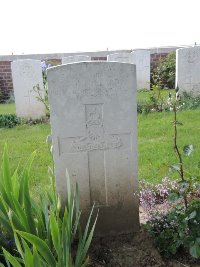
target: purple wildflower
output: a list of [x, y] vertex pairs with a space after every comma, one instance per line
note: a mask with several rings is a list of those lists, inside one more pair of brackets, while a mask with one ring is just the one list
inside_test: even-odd
[[42, 72], [46, 71], [47, 66], [45, 61], [43, 59], [41, 62], [42, 71], [44, 71]]

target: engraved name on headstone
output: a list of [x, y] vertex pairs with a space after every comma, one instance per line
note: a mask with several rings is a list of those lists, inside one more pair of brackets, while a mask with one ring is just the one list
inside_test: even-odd
[[48, 69], [48, 82], [54, 156], [57, 191], [61, 194], [63, 201], [67, 198], [65, 189], [66, 177], [65, 173], [67, 168], [73, 185], [77, 181], [79, 185], [81, 206], [83, 217], [87, 216], [94, 202], [100, 210], [96, 231], [96, 235], [101, 235], [133, 232], [138, 230], [138, 201], [134, 193], [137, 189], [137, 119], [136, 96], [136, 74], [135, 65], [115, 62], [80, 62], [82, 63], [69, 64]]

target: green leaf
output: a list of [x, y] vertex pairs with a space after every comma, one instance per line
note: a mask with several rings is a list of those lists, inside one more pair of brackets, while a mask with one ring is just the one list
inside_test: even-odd
[[178, 171], [179, 173], [180, 169], [180, 164], [178, 163], [179, 164], [174, 164], [169, 166], [169, 171]]
[[28, 225], [26, 214], [25, 215], [24, 211], [18, 202], [18, 200], [17, 202], [14, 198], [13, 200], [15, 207], [15, 213], [17, 216], [19, 220], [23, 226], [26, 232], [30, 232], [29, 223]]
[[34, 245], [33, 250], [33, 266], [36, 267], [43, 267], [47, 265], [42, 265], [42, 259], [40, 255], [38, 254], [36, 249]]
[[188, 220], [193, 219], [195, 218], [197, 214], [196, 210], [193, 211], [193, 212], [189, 214], [188, 219]]
[[24, 249], [24, 260], [25, 266], [34, 267], [33, 262], [33, 256], [31, 251], [29, 247], [23, 238], [22, 241]]
[[0, 222], [3, 227], [9, 232], [7, 233], [11, 233], [12, 232], [12, 228], [7, 217], [5, 216], [1, 210], [0, 211]]
[[189, 156], [193, 151], [193, 145], [187, 145], [183, 147], [183, 151], [185, 154], [185, 155]]
[[94, 223], [90, 232], [88, 233], [94, 208], [94, 204], [93, 206], [90, 213], [85, 230], [83, 236], [83, 238], [79, 239], [79, 241], [76, 258], [75, 262], [75, 266], [81, 266], [85, 258], [89, 247], [92, 239], [96, 223], [98, 216], [98, 212], [97, 214]]
[[18, 234], [29, 242], [34, 246], [35, 246], [38, 251], [49, 265], [52, 267], [55, 267], [56, 265], [56, 261], [49, 248], [45, 242], [43, 240], [36, 236], [25, 232], [20, 231], [16, 231]]
[[19, 194], [19, 181], [18, 172], [18, 168], [17, 168], [14, 173], [11, 179], [12, 180], [13, 188], [13, 197], [17, 200], [18, 200]]
[[29, 178], [29, 171], [24, 172], [26, 173], [25, 177], [23, 181], [24, 182], [23, 184], [24, 200], [23, 198], [24, 202], [25, 213], [27, 218], [28, 224], [30, 228], [30, 232], [33, 234], [36, 234], [36, 229], [34, 219], [32, 213], [32, 209], [31, 200], [29, 192], [29, 186], [28, 182]]
[[187, 181], [181, 181], [177, 184], [179, 185], [179, 193], [182, 194], [186, 193], [189, 188], [189, 182]]
[[60, 249], [61, 251], [60, 236], [59, 227], [58, 223], [55, 218], [55, 215], [52, 213], [51, 212], [50, 219], [50, 223], [52, 238], [53, 244], [56, 250], [58, 255], [59, 255]]
[[178, 194], [174, 192], [172, 193], [170, 193], [168, 197], [168, 199], [169, 201], [174, 202], [178, 200], [180, 198]]
[[22, 265], [16, 260], [14, 256], [13, 256], [7, 251], [3, 248], [3, 252], [6, 259], [11, 263], [13, 267], [22, 267]]
[[200, 247], [196, 241], [194, 244], [194, 245], [191, 246], [189, 251], [190, 251], [191, 256], [195, 258], [199, 258], [200, 256]]
[[3, 160], [3, 174], [5, 190], [6, 190], [7, 194], [11, 194], [12, 190], [12, 184], [11, 182], [10, 167], [8, 153], [7, 145], [6, 143], [4, 147]]

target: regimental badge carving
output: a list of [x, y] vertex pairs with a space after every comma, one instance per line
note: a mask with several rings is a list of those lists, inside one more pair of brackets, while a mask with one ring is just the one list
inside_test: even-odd
[[[89, 128], [91, 126], [96, 126], [101, 127], [103, 126], [102, 109], [101, 105], [88, 105], [88, 108], [86, 105], [86, 127]], [[92, 108], [89, 108], [90, 107]]]
[[65, 138], [58, 138], [58, 142], [59, 150], [60, 155], [66, 153], [89, 152], [95, 150], [105, 150], [103, 151], [114, 149], [125, 149], [130, 146], [130, 133], [107, 133], [104, 128], [103, 117], [103, 104], [85, 104], [85, 117], [86, 131], [83, 136], [73, 136]]

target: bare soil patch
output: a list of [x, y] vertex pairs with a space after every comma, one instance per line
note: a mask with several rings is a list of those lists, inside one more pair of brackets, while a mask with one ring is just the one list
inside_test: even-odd
[[[123, 235], [112, 237], [99, 238], [95, 238], [92, 243], [89, 254], [90, 256], [90, 267], [200, 267], [200, 260], [193, 259], [185, 253], [181, 253], [175, 257], [167, 260], [162, 258], [159, 252], [154, 245], [153, 240], [149, 234], [145, 230], [141, 224], [141, 228], [139, 232], [133, 235]], [[143, 223], [147, 220], [147, 216], [146, 216], [144, 211], [140, 209], [140, 216]]]

